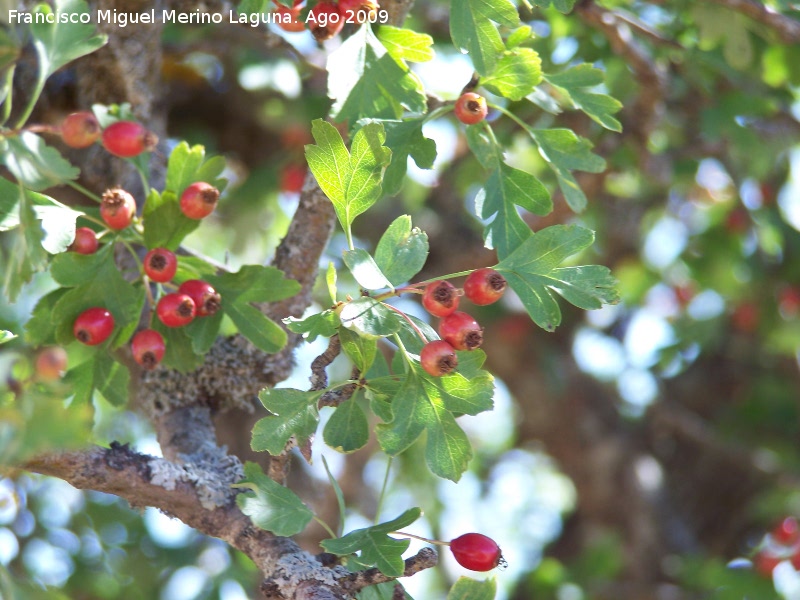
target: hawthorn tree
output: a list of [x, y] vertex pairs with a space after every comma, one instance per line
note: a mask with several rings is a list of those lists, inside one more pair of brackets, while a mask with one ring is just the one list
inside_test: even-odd
[[[226, 597], [224, 583], [237, 580], [263, 598], [410, 598], [398, 579], [436, 568], [438, 556], [430, 545], [408, 552], [424, 511], [428, 537], [452, 540], [451, 553], [467, 570], [489, 571], [503, 562], [497, 542], [519, 560], [506, 574], [439, 579], [423, 597], [472, 598], [512, 598], [632, 598], [792, 595], [800, 562], [796, 493], [799, 281], [793, 261], [798, 222], [790, 159], [797, 140], [800, 23], [787, 1], [615, 2], [610, 0], [386, 2], [208, 2], [203, 4], [62, 0], [5, 11], [1, 58], [0, 191], [4, 295], [0, 453], [5, 473], [0, 519], [0, 592], [13, 597], [125, 598], [164, 596], [181, 568], [198, 563], [211, 575], [194, 597]], [[499, 523], [513, 502], [490, 495], [510, 463], [520, 479], [535, 446], [550, 455], [575, 490], [560, 532], [545, 534], [520, 526], [517, 536], [551, 543], [543, 560], [529, 561], [490, 529], [453, 531], [437, 521], [447, 513], [437, 482], [486, 482], [478, 497]], [[202, 533], [178, 555], [151, 541], [154, 531], [107, 493], [136, 509], [153, 507]], [[516, 402], [507, 442], [488, 448], [475, 423], [488, 423], [500, 382]], [[47, 481], [25, 473], [53, 476], [87, 492], [55, 518]], [[67, 567], [60, 577], [36, 566], [48, 551]], [[133, 448], [152, 433], [160, 457]], [[363, 475], [377, 463], [385, 472], [374, 487]], [[304, 465], [322, 462], [325, 478], [315, 478]], [[514, 494], [540, 493], [518, 481]]]

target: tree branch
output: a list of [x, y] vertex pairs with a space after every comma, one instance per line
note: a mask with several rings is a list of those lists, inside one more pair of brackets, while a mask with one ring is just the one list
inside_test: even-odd
[[768, 27], [777, 34], [778, 38], [785, 44], [795, 44], [800, 43], [800, 21], [788, 17], [761, 3], [754, 0], [705, 0], [713, 3], [724, 6]]

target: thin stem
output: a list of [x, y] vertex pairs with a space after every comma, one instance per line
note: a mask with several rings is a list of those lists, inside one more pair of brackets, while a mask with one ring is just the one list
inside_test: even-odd
[[418, 540], [432, 544], [442, 546], [450, 546], [450, 542], [446, 542], [438, 540], [434, 540], [412, 534], [405, 532], [393, 531], [388, 533], [391, 535], [397, 535]]
[[332, 538], [336, 538], [338, 537], [326, 522], [314, 514], [313, 518], [317, 523], [321, 525]]
[[27, 106], [13, 128], [14, 129], [20, 129], [30, 117], [39, 98], [44, 88], [46, 78], [41, 76], [40, 76], [32, 93]]
[[516, 122], [519, 126], [528, 131], [529, 127], [527, 124], [514, 114], [502, 106], [493, 104], [489, 104], [490, 107], [495, 109], [499, 111]]
[[8, 90], [8, 94], [2, 104], [3, 106], [2, 115], [0, 115], [0, 125], [5, 124], [10, 117], [13, 104], [13, 87], [12, 83], [16, 65], [12, 65], [8, 70], [4, 78], [5, 80], [3, 86]]
[[140, 271], [143, 271], [143, 266], [141, 261], [138, 255], [129, 242], [124, 240], [120, 240], [122, 244], [126, 247], [134, 259]]
[[385, 304], [388, 308], [396, 312], [408, 322], [424, 343], [429, 342], [422, 332], [404, 312], [388, 304]]
[[399, 296], [403, 293], [408, 293], [423, 294], [424, 290], [421, 289], [422, 285], [418, 283], [416, 284], [412, 284], [401, 288], [397, 288], [391, 291], [382, 293], [373, 298], [378, 301], [382, 301], [391, 297]]
[[469, 275], [471, 273], [477, 269], [471, 269], [447, 275], [435, 277], [415, 284], [421, 286], [426, 285], [435, 281], [443, 280], [465, 276]]
[[73, 181], [67, 181], [66, 184], [98, 203], [102, 203], [102, 198], [79, 184]]
[[387, 491], [389, 478], [393, 460], [393, 456], [388, 456], [388, 459], [385, 473], [376, 509], [374, 525], [378, 525], [384, 499]]
[[422, 123], [426, 123], [445, 114], [454, 110], [454, 103], [451, 103], [440, 107], [432, 111], [425, 116]]

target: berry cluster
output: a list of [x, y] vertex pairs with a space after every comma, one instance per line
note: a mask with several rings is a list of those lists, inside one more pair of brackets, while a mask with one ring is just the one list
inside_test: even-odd
[[305, 8], [305, 0], [295, 0], [291, 9], [273, 0], [277, 6], [275, 11], [277, 16], [276, 22], [281, 29], [288, 32], [303, 32], [307, 27], [316, 40], [321, 42], [332, 38], [341, 31], [345, 23], [351, 23], [362, 24], [366, 22], [375, 22], [379, 4], [374, 0], [322, 0], [310, 9], [305, 18], [301, 15]]
[[761, 574], [770, 578], [774, 569], [783, 561], [789, 561], [796, 570], [800, 571], [800, 524], [795, 517], [787, 517], [779, 523], [765, 536], [753, 558], [754, 569]]
[[63, 142], [70, 147], [80, 149], [89, 147], [99, 140], [108, 152], [118, 157], [129, 158], [151, 151], [155, 148], [158, 142], [158, 137], [139, 123], [132, 121], [118, 121], [103, 129], [92, 111], [81, 111], [68, 115], [62, 122], [59, 129]]
[[441, 318], [438, 330], [441, 339], [428, 342], [421, 350], [420, 361], [424, 370], [433, 376], [440, 376], [452, 372], [458, 365], [456, 350], [473, 350], [481, 346], [483, 339], [483, 330], [474, 318], [465, 312], [458, 311], [461, 293], [476, 305], [486, 305], [494, 303], [502, 297], [507, 285], [505, 278], [492, 268], [481, 268], [470, 273], [464, 284], [463, 290], [459, 290], [446, 280], [433, 281], [426, 286], [423, 293], [422, 304], [430, 314]]

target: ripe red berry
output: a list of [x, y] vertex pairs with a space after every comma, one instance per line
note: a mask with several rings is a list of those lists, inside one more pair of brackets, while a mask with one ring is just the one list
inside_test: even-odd
[[36, 356], [34, 365], [37, 378], [41, 380], [46, 380], [50, 381], [60, 379], [66, 369], [68, 360], [66, 351], [61, 346], [49, 346], [40, 350]]
[[503, 295], [507, 286], [506, 279], [498, 272], [490, 268], [481, 268], [470, 273], [465, 282], [464, 287], [464, 292], [467, 298], [476, 305], [488, 305], [493, 303], [500, 299]]
[[447, 281], [443, 280], [439, 280], [430, 283], [426, 286], [423, 294], [422, 301], [423, 306], [430, 314], [440, 317], [444, 317], [451, 314], [457, 310], [459, 303], [459, 298], [458, 293], [455, 287]]
[[68, 115], [62, 122], [60, 129], [63, 142], [68, 146], [74, 148], [85, 148], [95, 143], [100, 137], [102, 133], [102, 129], [94, 114], [90, 111], [81, 111]]
[[485, 98], [473, 92], [468, 92], [461, 95], [456, 102], [454, 109], [456, 118], [463, 123], [470, 125], [478, 123], [485, 119], [488, 113], [488, 109]]
[[192, 321], [196, 314], [196, 307], [194, 302], [191, 297], [183, 293], [170, 293], [161, 297], [157, 304], [156, 311], [157, 316], [166, 327], [180, 327], [186, 325]]
[[327, 0], [323, 0], [310, 10], [307, 19], [307, 26], [316, 40], [320, 42], [330, 39], [339, 33], [344, 25], [344, 18], [339, 13], [337, 4]]
[[104, 192], [100, 207], [100, 215], [109, 228], [116, 230], [121, 230], [127, 227], [131, 224], [136, 211], [136, 204], [132, 195], [126, 191], [120, 188], [112, 188]]
[[150, 329], [145, 329], [134, 335], [131, 343], [132, 353], [135, 361], [146, 369], [152, 369], [161, 362], [165, 352], [165, 344], [162, 335], [157, 331]]
[[102, 133], [102, 143], [106, 150], [116, 156], [125, 158], [134, 157], [154, 149], [158, 142], [158, 137], [139, 123], [131, 121], [117, 121], [104, 129]]
[[477, 348], [482, 344], [483, 338], [482, 330], [476, 320], [467, 313], [457, 311], [441, 319], [438, 331], [442, 339], [444, 340], [457, 350], [473, 350]]
[[174, 276], [177, 270], [177, 259], [174, 253], [164, 248], [155, 248], [147, 253], [144, 258], [143, 265], [144, 271], [148, 278], [153, 281], [159, 283], [164, 283], [170, 281]]
[[100, 344], [110, 336], [114, 328], [114, 319], [112, 314], [104, 308], [98, 307], [93, 307], [86, 310], [78, 316], [74, 323], [73, 332], [77, 340], [86, 345], [92, 346]]
[[306, 172], [306, 167], [296, 164], [288, 164], [283, 167], [280, 174], [280, 188], [282, 192], [297, 193], [301, 192], [305, 180]]
[[180, 208], [184, 215], [191, 219], [201, 219], [211, 214], [216, 206], [219, 196], [219, 190], [213, 186], [205, 182], [197, 182], [188, 186], [181, 195], [180, 202]]
[[504, 562], [500, 548], [495, 541], [484, 535], [477, 533], [466, 533], [450, 541], [450, 548], [456, 560], [461, 566], [474, 571], [489, 571]]
[[792, 546], [798, 542], [800, 542], [800, 525], [795, 517], [788, 517], [784, 519], [772, 529], [771, 534], [774, 541], [780, 545], [785, 546]]
[[219, 309], [221, 305], [221, 296], [210, 284], [202, 280], [188, 280], [180, 285], [178, 292], [189, 296], [193, 301], [196, 307], [196, 316], [209, 316], [215, 314]]
[[302, 11], [301, 0], [295, 0], [293, 7], [289, 8], [279, 3], [276, 9], [277, 17], [276, 24], [285, 31], [290, 32], [301, 32], [305, 30], [305, 22], [299, 18], [300, 12]]
[[360, 24], [367, 22], [375, 22], [379, 5], [375, 0], [339, 0], [338, 5], [340, 14], [346, 22], [354, 22]]
[[68, 250], [81, 254], [89, 255], [97, 251], [99, 244], [95, 232], [91, 229], [87, 227], [78, 227], [76, 231], [75, 239], [68, 248]]
[[441, 340], [435, 340], [426, 344], [422, 349], [420, 353], [420, 362], [423, 369], [431, 375], [437, 377], [450, 373], [457, 367], [458, 361], [455, 351], [452, 346], [445, 341]]

